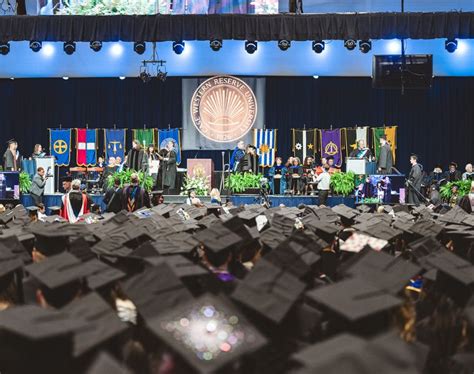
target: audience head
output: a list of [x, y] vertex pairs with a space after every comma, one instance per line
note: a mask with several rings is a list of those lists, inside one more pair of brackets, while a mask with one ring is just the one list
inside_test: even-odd
[[294, 157], [292, 160], [292, 164], [295, 166], [299, 165], [300, 163], [300, 159], [298, 157]]
[[327, 158], [327, 164], [330, 166], [328, 167], [333, 167], [334, 165], [334, 157], [331, 156]]
[[120, 178], [115, 178], [114, 181], [114, 186], [116, 187], [120, 187], [121, 183], [121, 182]]
[[34, 153], [37, 154], [41, 153], [43, 151], [42, 146], [41, 144], [35, 144], [34, 149]]
[[134, 139], [132, 142], [132, 148], [136, 150], [140, 150], [141, 149], [141, 145], [138, 139]]
[[276, 163], [276, 165], [280, 166], [282, 163], [282, 158], [280, 157], [276, 157], [275, 161]]
[[38, 203], [37, 206], [39, 208], [39, 212], [44, 214], [45, 212], [45, 205], [42, 203]]
[[72, 190], [78, 191], [79, 190], [80, 190], [81, 185], [81, 181], [78, 179], [76, 179], [71, 182], [71, 186]]
[[363, 139], [359, 139], [357, 143], [358, 143], [358, 147], [361, 149], [365, 148], [365, 141]]
[[118, 155], [115, 159], [115, 164], [117, 165], [121, 165], [122, 161], [121, 157], [119, 156]]
[[436, 173], [442, 173], [442, 165], [438, 164], [434, 167], [434, 170], [432, 170]]
[[210, 197], [213, 198], [219, 198], [220, 200], [220, 193], [218, 189], [217, 188], [213, 188], [210, 192]]
[[109, 157], [108, 164], [110, 166], [115, 166], [116, 160], [116, 158], [114, 157]]
[[132, 185], [138, 185], [139, 181], [139, 177], [137, 173], [132, 173], [130, 179], [131, 186]]
[[18, 144], [15, 140], [11, 139], [13, 140], [8, 141], [8, 148], [13, 151], [16, 151], [18, 146]]
[[467, 163], [469, 164], [466, 164], [465, 169], [466, 172], [468, 173], [472, 173], [473, 171], [473, 165], [471, 163]]
[[72, 177], [68, 177], [70, 176], [63, 178], [62, 185], [62, 186], [65, 191], [69, 191], [71, 188], [72, 181]]
[[416, 154], [412, 154], [410, 157], [410, 162], [413, 166], [414, 165], [416, 164], [418, 160], [418, 156]]
[[45, 172], [45, 169], [42, 167], [38, 167], [37, 170], [37, 174], [41, 176], [44, 176]]
[[457, 168], [457, 164], [455, 162], [451, 162], [449, 165], [449, 170], [451, 173], [455, 172]]

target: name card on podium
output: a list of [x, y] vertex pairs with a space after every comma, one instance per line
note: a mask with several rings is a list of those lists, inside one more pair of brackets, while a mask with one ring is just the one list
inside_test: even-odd
[[187, 159], [187, 174], [188, 178], [197, 177], [207, 177], [211, 187], [214, 186], [214, 164], [212, 159]]

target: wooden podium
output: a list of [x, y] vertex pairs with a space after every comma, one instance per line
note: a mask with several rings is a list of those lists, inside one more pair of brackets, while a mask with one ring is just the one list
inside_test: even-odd
[[188, 178], [197, 177], [203, 177], [201, 176], [207, 177], [211, 187], [211, 189], [214, 185], [214, 164], [212, 159], [187, 159], [187, 174]]

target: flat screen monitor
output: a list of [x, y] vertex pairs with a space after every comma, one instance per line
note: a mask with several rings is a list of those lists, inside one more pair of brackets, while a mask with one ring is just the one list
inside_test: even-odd
[[0, 200], [19, 200], [20, 196], [19, 173], [17, 172], [10, 172], [0, 171]]

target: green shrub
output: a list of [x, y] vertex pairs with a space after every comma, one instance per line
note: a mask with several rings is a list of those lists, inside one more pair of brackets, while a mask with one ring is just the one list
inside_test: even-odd
[[354, 192], [355, 186], [355, 174], [352, 172], [343, 173], [345, 172], [338, 172], [340, 173], [335, 173], [331, 175], [331, 180], [330, 185], [333, 193], [339, 195], [346, 196]]
[[152, 177], [142, 171], [137, 172], [133, 170], [123, 170], [125, 171], [116, 172], [113, 174], [108, 176], [107, 181], [107, 187], [114, 187], [114, 181], [117, 177], [121, 182], [120, 186], [122, 187], [125, 185], [130, 184], [131, 176], [133, 173], [137, 173], [139, 177], [140, 185], [145, 188], [146, 191], [150, 192], [153, 188], [155, 182]]
[[231, 173], [225, 180], [225, 188], [229, 189], [234, 193], [238, 193], [243, 192], [247, 189], [252, 188], [260, 188], [260, 181], [263, 176], [262, 174], [244, 173]]

